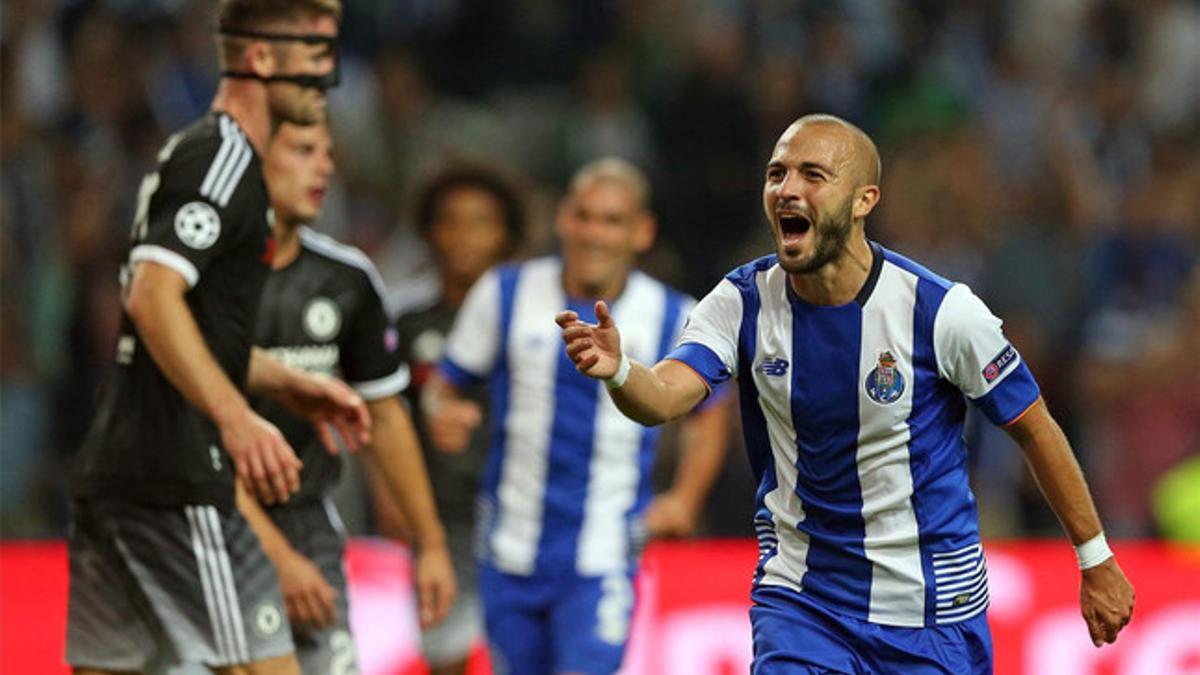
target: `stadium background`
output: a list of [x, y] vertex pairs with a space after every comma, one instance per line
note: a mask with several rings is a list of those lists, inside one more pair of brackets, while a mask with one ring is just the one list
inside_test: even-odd
[[[413, 195], [424, 175], [454, 159], [486, 160], [520, 178], [534, 207], [525, 255], [549, 250], [551, 209], [573, 167], [602, 153], [626, 156], [651, 173], [660, 221], [660, 240], [645, 262], [650, 271], [700, 297], [729, 268], [770, 248], [758, 198], [763, 165], [776, 136], [790, 120], [808, 110], [836, 113], [865, 127], [879, 142], [884, 160], [883, 201], [868, 223], [869, 236], [971, 286], [1002, 316], [1080, 454], [1110, 536], [1146, 557], [1132, 577], [1144, 602], [1147, 577], [1166, 569], [1184, 625], [1200, 626], [1200, 574], [1195, 555], [1151, 540], [1197, 537], [1200, 482], [1185, 464], [1200, 455], [1200, 4], [1186, 0], [1015, 0], [1011, 2], [862, 0], [816, 3], [779, 0], [362, 0], [348, 2], [343, 34], [343, 84], [331, 96], [339, 173], [320, 227], [371, 254], [387, 281], [394, 309], [412, 308], [434, 292], [432, 271], [413, 226]], [[24, 667], [14, 627], [35, 614], [27, 598], [54, 598], [60, 575], [15, 576], [19, 570], [58, 569], [62, 551], [13, 541], [64, 535], [68, 462], [90, 419], [91, 402], [111, 360], [118, 309], [117, 269], [125, 250], [136, 185], [164, 137], [204, 112], [216, 87], [211, 3], [182, 0], [5, 0], [0, 17], [0, 294], [0, 519], [4, 672], [42, 672], [46, 664]], [[1015, 541], [1061, 534], [1004, 433], [972, 419], [967, 431], [984, 532], [1002, 553], [1038, 572], [1039, 544]], [[701, 528], [706, 537], [750, 537], [752, 485], [736, 432]], [[651, 554], [696, 569], [742, 550], [736, 542], [713, 548], [666, 545]], [[352, 486], [341, 498], [360, 531], [369, 523]], [[1068, 552], [1049, 588], [1075, 584]], [[1144, 672], [1110, 659], [1085, 672]], [[1040, 637], [1023, 635], [1007, 648], [1026, 653]], [[732, 566], [734, 602], [749, 565]], [[1174, 496], [1155, 487], [1176, 468]], [[1200, 668], [1196, 644], [1177, 667]], [[1017, 586], [1041, 603], [1042, 586]], [[1133, 627], [1152, 623], [1140, 607]], [[39, 550], [32, 569], [17, 563]]]

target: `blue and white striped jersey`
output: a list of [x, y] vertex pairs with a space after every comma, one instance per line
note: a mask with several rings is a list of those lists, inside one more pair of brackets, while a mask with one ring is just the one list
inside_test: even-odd
[[969, 487], [962, 429], [967, 398], [999, 426], [1016, 420], [1038, 399], [1039, 389], [1026, 365], [1002, 333], [1000, 320], [963, 284], [953, 284], [900, 255], [873, 244], [874, 263], [865, 286], [853, 302], [839, 306], [813, 306], [796, 295], [773, 254], [730, 272], [696, 307], [671, 358], [687, 363], [713, 386], [735, 376], [739, 382], [745, 440], [759, 485], [755, 523], [761, 554], [754, 584], [788, 587], [839, 613], [876, 623], [901, 626], [927, 626], [962, 621], [985, 610], [989, 597], [974, 497]]
[[[441, 371], [450, 382], [461, 386], [487, 379], [492, 399], [490, 421], [492, 441], [481, 487], [478, 527], [480, 559], [504, 572], [520, 575], [574, 573], [584, 576], [598, 576], [626, 570], [638, 553], [642, 537], [641, 516], [651, 497], [650, 477], [659, 431], [634, 423], [617, 410], [601, 383], [578, 372], [565, 352], [554, 316], [565, 308], [577, 311], [583, 321], [595, 322], [594, 301], [568, 297], [563, 289], [561, 259], [550, 257], [498, 268], [485, 274], [469, 292], [448, 339]], [[664, 357], [676, 341], [694, 301], [640, 272], [633, 272], [611, 310], [622, 331], [622, 347], [629, 356], [651, 364]]]

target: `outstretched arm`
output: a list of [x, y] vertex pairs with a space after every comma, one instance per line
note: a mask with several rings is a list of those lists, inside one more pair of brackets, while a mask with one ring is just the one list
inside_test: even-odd
[[[1004, 428], [1019, 445], [1042, 492], [1075, 546], [1085, 545], [1080, 552], [1082, 573], [1081, 610], [1095, 646], [1114, 642], [1119, 632], [1129, 621], [1134, 608], [1134, 590], [1103, 542], [1102, 526], [1081, 471], [1064, 433], [1051, 416], [1043, 400], [1039, 397], [1031, 408], [1015, 421]], [[1093, 557], [1091, 550], [1099, 551]]]
[[687, 414], [708, 395], [708, 388], [702, 377], [685, 364], [672, 360], [664, 360], [650, 368], [628, 358], [621, 351], [619, 333], [605, 302], [599, 300], [595, 306], [598, 323], [594, 325], [580, 321], [576, 312], [564, 310], [555, 317], [562, 330], [567, 353], [581, 373], [606, 382], [612, 399], [619, 410], [629, 418], [647, 426], [655, 426]]

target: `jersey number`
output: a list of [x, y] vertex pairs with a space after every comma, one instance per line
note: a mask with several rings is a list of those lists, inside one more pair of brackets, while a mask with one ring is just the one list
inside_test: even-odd
[[329, 640], [329, 644], [332, 654], [330, 662], [330, 675], [359, 675], [356, 666], [356, 655], [353, 641], [349, 632], [342, 630], [337, 630], [332, 633]]

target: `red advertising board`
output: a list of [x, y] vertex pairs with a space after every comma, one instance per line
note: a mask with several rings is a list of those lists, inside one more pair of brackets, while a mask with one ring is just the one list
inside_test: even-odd
[[[1200, 673], [1200, 549], [1174, 548], [1155, 543], [1119, 543], [1114, 547], [1138, 594], [1135, 618], [1116, 645], [1095, 649], [1078, 611], [1078, 576], [1072, 551], [1060, 541], [1004, 542], [987, 544], [991, 594], [990, 618], [996, 653], [997, 674], [1162, 675]], [[726, 675], [746, 672], [750, 657], [748, 587], [758, 549], [753, 542], [738, 540], [656, 544], [648, 550], [639, 584], [639, 604], [624, 675]], [[33, 543], [0, 543], [0, 673], [66, 673], [62, 660], [67, 576], [65, 549], [61, 542]], [[416, 624], [409, 585], [410, 568], [406, 551], [387, 542], [360, 540], [351, 543], [349, 556], [352, 614], [362, 672], [366, 675], [415, 675], [426, 672], [417, 655]], [[472, 675], [484, 675], [489, 671], [481, 647], [473, 660]]]

